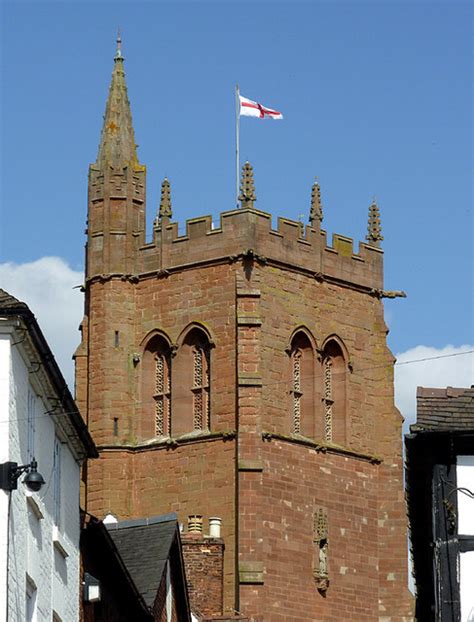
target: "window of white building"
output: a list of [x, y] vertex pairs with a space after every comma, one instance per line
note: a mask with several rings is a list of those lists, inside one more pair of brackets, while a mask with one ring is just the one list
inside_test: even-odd
[[37, 590], [34, 584], [31, 579], [27, 576], [26, 583], [26, 603], [25, 612], [26, 622], [36, 622], [37, 618]]

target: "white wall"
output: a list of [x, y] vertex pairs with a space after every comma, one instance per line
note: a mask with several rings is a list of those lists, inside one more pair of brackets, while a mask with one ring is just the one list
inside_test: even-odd
[[[64, 622], [76, 622], [79, 618], [79, 492], [80, 478], [79, 465], [51, 415], [41, 396], [51, 396], [51, 388], [41, 385], [41, 374], [28, 371], [38, 366], [32, 367], [20, 345], [11, 347], [4, 337], [0, 342], [0, 396], [6, 393], [9, 404], [6, 416], [1, 412], [0, 419], [9, 419], [7, 434], [0, 434], [0, 454], [2, 461], [9, 460], [24, 464], [27, 460], [28, 428], [28, 390], [35, 392], [35, 456], [38, 463], [38, 470], [47, 482], [39, 493], [31, 493], [22, 482], [23, 476], [18, 480], [18, 489], [11, 492], [11, 507], [9, 525], [8, 585], [8, 621], [26, 620], [26, 593], [27, 579], [36, 589], [36, 622], [51, 622], [53, 609]], [[53, 451], [55, 436], [61, 439], [61, 519], [57, 529], [54, 525]], [[9, 495], [0, 490], [0, 530], [5, 530], [5, 500]], [[0, 585], [0, 620], [6, 620], [5, 607], [1, 594], [5, 592]], [[4, 576], [5, 560], [0, 547], [0, 582]], [[2, 391], [6, 384], [5, 378], [6, 368], [8, 377], [8, 387], [6, 392]], [[0, 410], [5, 406], [0, 401]]]
[[457, 492], [458, 514], [458, 533], [465, 535], [474, 535], [474, 500], [470, 496], [459, 489], [464, 488], [474, 493], [474, 456], [457, 456], [457, 464], [456, 473], [458, 493]]
[[460, 553], [460, 575], [461, 597], [461, 622], [474, 622], [474, 597], [473, 593], [474, 577], [474, 551]]
[[[10, 348], [10, 339], [8, 335], [0, 334], [0, 463], [8, 461], [8, 449], [9, 445], [8, 436], [9, 400]], [[8, 500], [9, 496], [7, 492], [0, 490], [0, 621], [6, 620], [7, 597], [7, 578], [8, 506]]]
[[[474, 493], [474, 456], [458, 456], [456, 472], [458, 493], [457, 491], [458, 511], [458, 533], [464, 535], [469, 535], [474, 537], [474, 498], [459, 489], [463, 488]], [[460, 586], [461, 608], [461, 622], [474, 622], [474, 551], [460, 553]]]

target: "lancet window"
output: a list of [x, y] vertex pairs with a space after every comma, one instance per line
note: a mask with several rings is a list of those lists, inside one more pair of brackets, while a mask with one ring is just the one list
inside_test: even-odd
[[301, 399], [303, 395], [301, 391], [302, 387], [301, 378], [301, 365], [302, 353], [298, 348], [293, 355], [293, 433], [301, 433]]
[[208, 336], [204, 330], [197, 326], [193, 326], [185, 335], [178, 348], [173, 367], [173, 375], [177, 380], [172, 398], [173, 408], [173, 430], [177, 435], [202, 430], [208, 430], [211, 426], [211, 343]]
[[155, 389], [154, 393], [155, 409], [155, 436], [161, 436], [171, 429], [171, 424], [170, 417], [171, 413], [170, 406], [170, 395], [171, 385], [169, 357], [162, 352], [157, 352], [154, 357], [155, 361]]
[[193, 397], [193, 425], [195, 430], [209, 429], [210, 425], [209, 417], [210, 413], [209, 402], [209, 349], [205, 349], [205, 344], [198, 343], [193, 346], [193, 385], [192, 389]]
[[144, 351], [142, 367], [143, 380], [142, 385], [142, 395], [143, 415], [141, 428], [142, 436], [146, 438], [171, 435], [171, 350], [170, 345], [162, 335], [155, 335], [148, 342]]
[[334, 442], [340, 444], [345, 443], [346, 437], [346, 385], [347, 365], [343, 353], [342, 348], [336, 340], [331, 339], [325, 346], [323, 350], [322, 363], [322, 377], [323, 383], [322, 392], [322, 396], [324, 420], [324, 437], [327, 442]]
[[324, 389], [323, 395], [324, 413], [324, 432], [325, 440], [331, 442], [333, 438], [333, 410], [332, 387], [333, 383], [332, 366], [332, 360], [330, 356], [326, 356], [323, 361], [323, 367]]
[[312, 345], [310, 340], [304, 331], [298, 331], [292, 338], [289, 351], [290, 357], [290, 389], [291, 433], [298, 434], [312, 437], [314, 434], [314, 354]]

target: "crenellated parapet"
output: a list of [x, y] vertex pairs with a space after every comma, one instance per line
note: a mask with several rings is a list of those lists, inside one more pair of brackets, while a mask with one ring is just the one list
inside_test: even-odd
[[244, 164], [238, 192], [239, 207], [222, 212], [216, 222], [209, 214], [177, 223], [173, 186], [168, 178], [162, 179], [160, 199], [153, 208], [151, 235], [146, 235], [146, 170], [138, 160], [119, 37], [97, 159], [89, 170], [87, 261], [82, 342], [76, 352], [76, 400], [100, 451], [100, 459], [89, 463], [84, 470], [85, 510], [101, 517], [110, 514], [126, 519], [176, 511], [181, 521], [190, 514], [223, 518], [222, 538], [226, 548], [222, 565], [224, 611], [242, 611], [251, 619], [268, 619], [277, 608], [281, 619], [387, 619], [411, 620], [406, 595], [407, 576], [403, 556], [406, 545], [400, 415], [393, 403], [393, 358], [387, 346], [382, 298], [404, 297], [404, 292], [383, 290], [383, 240], [379, 206], [373, 201], [369, 208], [367, 238], [358, 243], [340, 233], [329, 236], [322, 226], [331, 221], [331, 208], [317, 179], [308, 184], [307, 224], [259, 210], [258, 175], [248, 161]]
[[88, 228], [86, 282], [116, 277], [135, 278], [162, 277], [176, 271], [199, 265], [234, 261], [251, 251], [257, 260], [313, 276], [320, 282], [327, 280], [370, 291], [383, 290], [383, 254], [380, 248], [381, 237], [380, 214], [375, 202], [370, 208], [367, 243], [360, 243], [356, 250], [351, 238], [335, 234], [330, 244], [322, 227], [323, 212], [319, 182], [315, 181], [311, 190], [309, 225], [280, 217], [273, 229], [271, 214], [256, 209], [257, 196], [252, 165], [248, 161], [243, 165], [239, 196], [240, 208], [221, 213], [219, 227], [214, 227], [211, 216], [196, 217], [186, 221], [184, 236], [179, 234], [178, 223], [172, 222], [171, 187], [167, 178], [162, 182], [160, 206], [153, 224], [152, 242], [145, 243], [146, 168], [138, 160], [120, 44], [118, 43], [97, 159], [89, 171]]
[[328, 245], [326, 231], [284, 218], [279, 218], [276, 229], [272, 227], [272, 214], [250, 208], [233, 210], [221, 213], [219, 227], [214, 227], [211, 215], [186, 220], [185, 235], [178, 234], [178, 223], [169, 223], [158, 232], [153, 241], [140, 247], [138, 260], [139, 272], [143, 276], [157, 272], [182, 270], [193, 265], [235, 260], [251, 250], [257, 260], [311, 274], [318, 280], [334, 280], [369, 289], [383, 289], [383, 252], [380, 248], [361, 242], [355, 251], [352, 238], [336, 234], [332, 238], [332, 243]]

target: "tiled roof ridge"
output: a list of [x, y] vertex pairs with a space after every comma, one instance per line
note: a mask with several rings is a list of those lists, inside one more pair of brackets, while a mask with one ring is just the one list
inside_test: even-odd
[[162, 515], [158, 515], [149, 517], [119, 521], [115, 523], [106, 523], [104, 524], [107, 529], [110, 530], [124, 529], [136, 527], [142, 527], [160, 523], [177, 521], [178, 518], [176, 513], [173, 512]]
[[461, 397], [467, 392], [474, 394], [474, 386], [468, 387], [456, 387], [448, 386], [444, 388], [434, 388], [418, 386], [417, 389], [417, 398], [438, 398]]
[[464, 432], [474, 430], [474, 387], [466, 388], [449, 387], [443, 388], [435, 388], [417, 387], [417, 412], [416, 423], [410, 429], [412, 433], [419, 431], [439, 431]]

